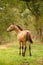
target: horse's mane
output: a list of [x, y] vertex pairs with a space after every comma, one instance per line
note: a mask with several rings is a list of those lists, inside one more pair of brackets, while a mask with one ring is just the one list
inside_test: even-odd
[[15, 25], [22, 31], [23, 30], [19, 25]]

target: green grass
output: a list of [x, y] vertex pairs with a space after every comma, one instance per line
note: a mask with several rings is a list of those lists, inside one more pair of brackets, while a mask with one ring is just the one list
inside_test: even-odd
[[32, 56], [30, 58], [29, 53], [28, 46], [27, 48], [26, 55], [27, 56], [23, 57], [18, 54], [19, 48], [18, 50], [18, 46], [15, 46], [9, 47], [5, 49], [0, 49], [0, 65], [43, 65], [43, 44], [33, 44], [32, 47]]

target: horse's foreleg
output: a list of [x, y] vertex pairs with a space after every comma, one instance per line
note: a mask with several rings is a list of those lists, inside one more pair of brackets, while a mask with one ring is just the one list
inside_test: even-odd
[[29, 44], [29, 54], [31, 57], [31, 44]]
[[26, 45], [24, 41], [22, 44], [22, 55], [25, 56], [26, 49]]
[[19, 55], [21, 55], [21, 43], [19, 41]]

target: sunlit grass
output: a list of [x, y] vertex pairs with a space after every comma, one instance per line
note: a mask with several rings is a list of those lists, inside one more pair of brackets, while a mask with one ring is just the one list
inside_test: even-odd
[[32, 51], [31, 49], [32, 55], [30, 58], [29, 54], [28, 45], [27, 47], [26, 56], [24, 57], [19, 55], [18, 52], [19, 51], [18, 46], [15, 46], [9, 47], [5, 49], [0, 49], [0, 65], [20, 65], [24, 64], [29, 65], [43, 65], [43, 45], [41, 44], [33, 44], [32, 47]]

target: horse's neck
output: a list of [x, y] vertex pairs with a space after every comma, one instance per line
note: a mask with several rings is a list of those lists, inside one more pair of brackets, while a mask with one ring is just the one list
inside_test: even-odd
[[21, 31], [21, 30], [17, 28], [15, 28], [15, 31], [18, 35]]

